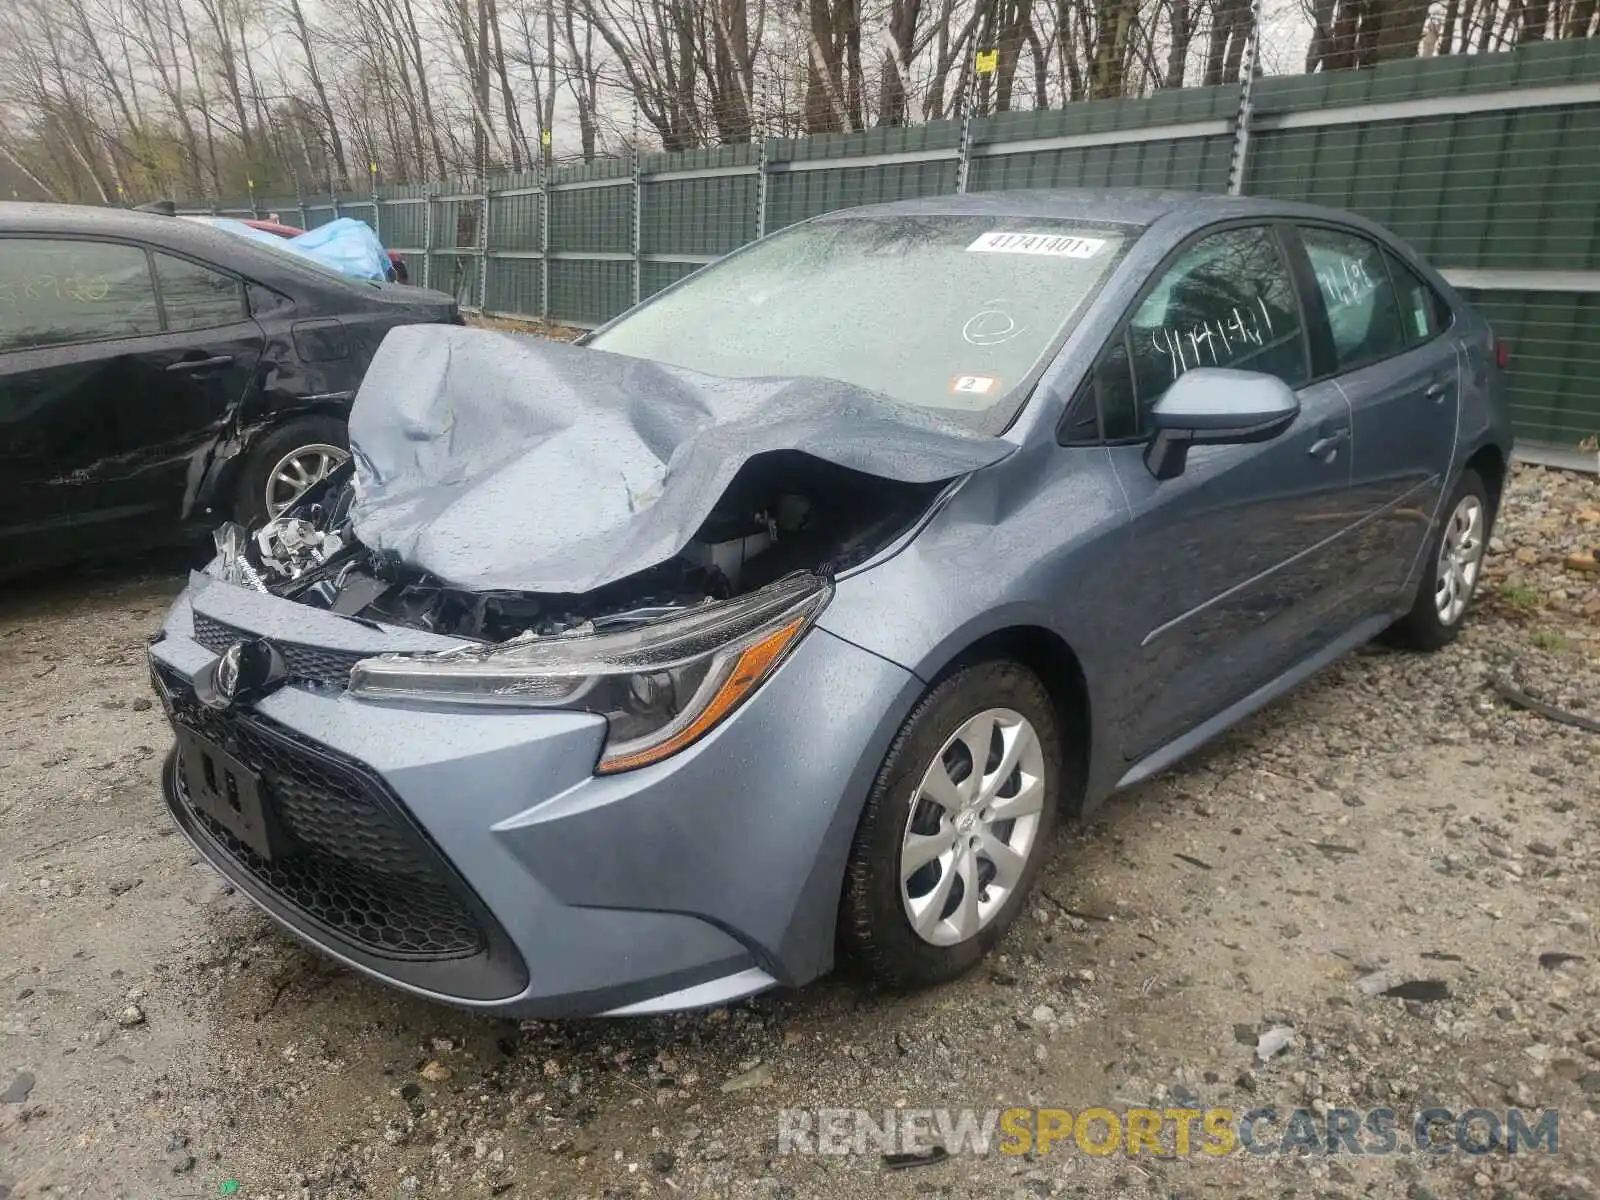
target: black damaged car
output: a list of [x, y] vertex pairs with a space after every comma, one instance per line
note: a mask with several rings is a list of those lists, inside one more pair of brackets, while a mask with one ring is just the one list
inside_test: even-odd
[[346, 416], [371, 356], [390, 328], [403, 324], [462, 321], [453, 298], [421, 288], [349, 278], [299, 257], [197, 221], [138, 212], [63, 205], [0, 203], [0, 574], [176, 541], [228, 517], [247, 524], [280, 510], [347, 456]]

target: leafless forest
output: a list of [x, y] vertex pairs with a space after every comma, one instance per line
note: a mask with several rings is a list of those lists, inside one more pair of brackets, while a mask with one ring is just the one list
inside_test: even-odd
[[[1252, 13], [1250, 0], [6, 0], [0, 15], [0, 187], [10, 194], [92, 202], [317, 191], [528, 169], [545, 162], [657, 148], [672, 150], [953, 117], [970, 105], [979, 113], [1055, 106], [1091, 98], [1147, 95], [1157, 89], [1237, 81], [1244, 66]], [[1261, 63], [1271, 73], [1326, 71], [1421, 55], [1485, 52], [1536, 41], [1597, 35], [1595, 0], [1266, 0]], [[975, 72], [978, 51], [996, 52], [993, 71]]]

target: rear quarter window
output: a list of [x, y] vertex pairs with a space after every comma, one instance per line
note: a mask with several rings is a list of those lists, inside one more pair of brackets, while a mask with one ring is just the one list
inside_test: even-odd
[[1408, 344], [1417, 345], [1429, 340], [1449, 326], [1452, 316], [1449, 306], [1437, 292], [1394, 254], [1386, 251], [1385, 255], [1396, 293]]

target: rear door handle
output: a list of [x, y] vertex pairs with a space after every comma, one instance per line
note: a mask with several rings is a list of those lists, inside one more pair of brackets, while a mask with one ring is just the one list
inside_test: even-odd
[[170, 364], [164, 369], [168, 372], [176, 372], [191, 373], [218, 369], [231, 365], [234, 361], [234, 355], [218, 355], [210, 357], [194, 359], [184, 359]]
[[1312, 443], [1307, 452], [1312, 456], [1320, 458], [1330, 462], [1336, 454], [1339, 446], [1350, 440], [1350, 430], [1345, 427], [1334, 430]]
[[1428, 386], [1425, 393], [1427, 397], [1437, 403], [1445, 398], [1450, 382], [1446, 380], [1438, 380]]

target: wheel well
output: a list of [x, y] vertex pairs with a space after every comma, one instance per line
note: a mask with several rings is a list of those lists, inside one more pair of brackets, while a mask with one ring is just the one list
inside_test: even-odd
[[1497, 445], [1489, 444], [1481, 447], [1471, 456], [1465, 465], [1476, 472], [1483, 481], [1490, 501], [1491, 527], [1500, 505], [1507, 469], [1505, 457]]
[[1015, 626], [986, 635], [963, 650], [934, 678], [933, 683], [973, 663], [1005, 658], [1018, 662], [1036, 674], [1050, 694], [1056, 712], [1068, 778], [1064, 793], [1068, 814], [1075, 814], [1081, 806], [1087, 783], [1092, 734], [1090, 696], [1079, 659], [1068, 643], [1052, 630], [1037, 626]]

